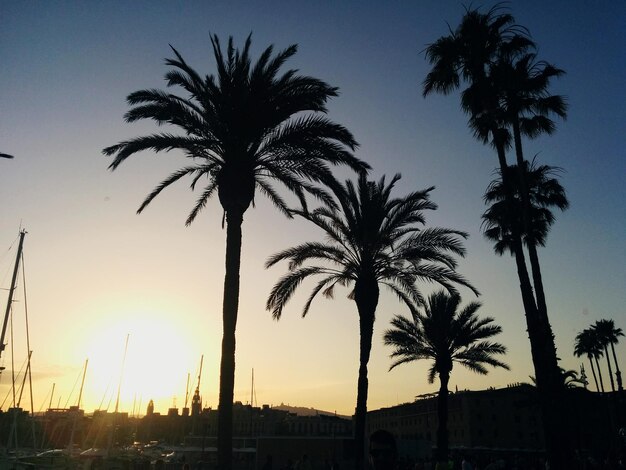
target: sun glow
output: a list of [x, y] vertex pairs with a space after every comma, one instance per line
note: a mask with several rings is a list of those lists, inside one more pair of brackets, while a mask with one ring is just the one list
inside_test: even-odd
[[85, 346], [86, 356], [89, 361], [85, 384], [84, 400], [81, 405], [85, 410], [102, 409], [114, 411], [117, 405], [119, 411], [138, 414], [143, 413], [150, 399], [160, 403], [160, 409], [170, 407], [175, 400], [180, 409], [184, 404], [187, 373], [197, 366], [199, 353], [193, 349], [191, 338], [192, 332], [186, 331], [176, 324], [174, 315], [156, 311], [136, 311], [118, 312], [114, 316], [108, 315], [106, 324], [93, 325], [97, 332], [93, 334]]

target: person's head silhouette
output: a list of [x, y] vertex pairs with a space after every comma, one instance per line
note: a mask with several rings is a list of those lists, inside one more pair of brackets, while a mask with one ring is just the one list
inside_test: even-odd
[[387, 431], [383, 430], [377, 430], [371, 434], [369, 444], [369, 458], [372, 469], [377, 470], [394, 470], [396, 466], [397, 456], [397, 452], [395, 439], [393, 435]]

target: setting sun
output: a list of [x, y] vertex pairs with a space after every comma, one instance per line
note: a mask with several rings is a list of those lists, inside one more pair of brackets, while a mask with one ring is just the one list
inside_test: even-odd
[[[120, 397], [119, 410], [133, 413], [133, 406], [139, 407], [140, 402], [146, 404], [151, 399], [160, 402], [163, 408], [171, 406], [175, 398], [179, 407], [184, 405], [186, 380], [188, 371], [193, 372], [199, 360], [189, 343], [189, 333], [185, 334], [181, 327], [175, 323], [175, 316], [152, 310], [143, 311], [121, 311], [107, 318], [107, 324], [94, 325], [98, 330], [98, 334], [90, 337], [85, 343], [85, 354], [89, 361], [85, 385], [84, 402], [87, 409], [98, 408], [114, 411], [118, 387], [120, 385]], [[126, 337], [129, 343], [126, 349]], [[136, 408], [135, 413], [142, 412]]]

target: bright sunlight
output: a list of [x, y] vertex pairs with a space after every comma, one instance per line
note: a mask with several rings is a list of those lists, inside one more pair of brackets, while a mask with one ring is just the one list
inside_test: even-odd
[[98, 334], [89, 336], [89, 342], [85, 345], [86, 357], [89, 361], [86, 378], [82, 406], [86, 409], [100, 409], [115, 410], [121, 376], [121, 384], [118, 410], [136, 414], [143, 414], [150, 399], [153, 399], [161, 410], [175, 405], [181, 408], [184, 404], [188, 371], [194, 378], [194, 370], [198, 368], [199, 356], [189, 345], [188, 338], [191, 333], [183, 331], [181, 326], [176, 324], [176, 316], [168, 313], [151, 310], [139, 311], [123, 311], [107, 317], [107, 323], [93, 326], [98, 329]]

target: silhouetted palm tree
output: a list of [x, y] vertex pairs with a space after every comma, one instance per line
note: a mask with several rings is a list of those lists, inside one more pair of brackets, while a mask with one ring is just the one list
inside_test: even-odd
[[619, 337], [625, 336], [620, 328], [616, 328], [613, 320], [608, 320], [604, 319], [596, 321], [592, 328], [596, 333], [599, 346], [604, 348], [611, 380], [612, 391], [615, 391], [615, 387], [612, 375], [610, 360], [609, 361], [608, 347], [610, 344], [616, 370], [616, 378], [618, 386], [618, 390], [623, 390], [621, 372], [618, 365], [614, 347], [619, 341]]
[[[424, 97], [433, 92], [449, 94], [465, 83], [467, 87], [462, 91], [461, 100], [462, 108], [470, 117], [469, 124], [477, 138], [486, 143], [491, 143], [496, 150], [509, 206], [513, 212], [513, 199], [512, 186], [508, 181], [506, 149], [510, 144], [510, 135], [506, 129], [505, 116], [500, 106], [498, 91], [490, 74], [490, 67], [505, 53], [513, 55], [524, 52], [535, 45], [523, 29], [515, 24], [514, 17], [497, 5], [485, 13], [474, 10], [467, 10], [458, 27], [448, 35], [442, 37], [426, 48], [426, 57], [432, 66], [423, 83], [423, 91]], [[520, 237], [517, 232], [512, 239], [516, 263], [535, 367], [539, 376], [543, 378], [542, 364], [546, 362], [542, 353], [541, 333], [538, 323], [538, 314]]]
[[526, 226], [522, 228], [521, 213], [521, 199], [520, 180], [517, 176], [520, 168], [516, 165], [511, 165], [506, 169], [510, 173], [509, 180], [514, 185], [514, 212], [509, 211], [505, 200], [506, 196], [501, 176], [493, 180], [488, 187], [484, 197], [485, 204], [492, 204], [483, 215], [483, 229], [486, 237], [494, 243], [494, 249], [497, 254], [501, 255], [508, 251], [513, 254], [512, 226], [517, 225], [526, 246], [533, 245], [545, 246], [547, 235], [555, 219], [551, 209], [555, 207], [563, 211], [570, 206], [564, 189], [556, 177], [561, 168], [544, 165], [538, 165], [534, 159], [531, 163], [524, 161], [523, 168], [530, 204], [529, 219]]
[[[514, 58], [509, 55], [502, 56], [492, 68], [491, 73], [501, 92], [500, 102], [505, 116], [505, 120], [512, 130], [517, 164], [521, 168], [524, 162], [522, 135], [533, 139], [542, 134], [552, 134], [556, 128], [551, 116], [566, 117], [567, 105], [563, 96], [550, 94], [548, 88], [552, 79], [562, 76], [565, 72], [544, 61], [537, 61], [535, 53], [527, 53]], [[537, 301], [537, 307], [545, 322], [549, 322], [540, 266], [536, 244], [531, 242], [527, 244], [529, 258]], [[531, 219], [532, 203], [528, 194], [529, 188], [525, 179], [526, 174], [522, 172], [517, 175], [519, 181], [518, 185], [522, 203], [521, 207], [523, 229], [528, 232]]]
[[[514, 19], [500, 3], [484, 13], [474, 10], [467, 10], [458, 27], [426, 48], [426, 56], [432, 67], [423, 83], [423, 96], [436, 92], [448, 94], [464, 84], [468, 86], [461, 92], [461, 107], [469, 116], [469, 125], [475, 137], [495, 148], [503, 181], [507, 210], [513, 214], [515, 210], [514, 185], [509, 180], [506, 152], [511, 146], [511, 111], [504, 106], [504, 91], [506, 87], [497, 71], [498, 65], [505, 61], [513, 62], [534, 50], [535, 46], [526, 29], [516, 24]], [[531, 348], [531, 353], [542, 401], [542, 411], [548, 458], [554, 468], [559, 467], [567, 459], [570, 452], [566, 434], [560, 432], [563, 425], [562, 390], [555, 345], [544, 302], [536, 298], [526, 263], [526, 256], [523, 250], [521, 228], [513, 225], [511, 242], [515, 259]], [[533, 279], [540, 280], [540, 270], [536, 269]]]
[[[586, 381], [581, 375], [579, 378], [579, 372], [571, 369], [567, 370], [559, 366], [559, 370], [562, 383], [565, 388], [569, 388], [586, 387]], [[536, 386], [536, 380], [534, 376], [528, 376], [531, 380], [533, 386]]]
[[301, 211], [296, 213], [321, 228], [327, 237], [326, 242], [308, 242], [275, 254], [266, 262], [267, 268], [283, 260], [289, 261], [289, 272], [276, 283], [267, 300], [267, 307], [276, 319], [280, 318], [286, 304], [302, 281], [313, 276], [321, 276], [305, 304], [301, 315], [306, 316], [312, 302], [319, 293], [332, 299], [336, 285], [352, 287], [349, 297], [355, 301], [359, 317], [360, 352], [355, 421], [356, 456], [355, 469], [363, 469], [364, 439], [368, 387], [367, 368], [370, 356], [374, 324], [381, 284], [387, 287], [412, 310], [423, 300], [417, 285], [419, 281], [437, 282], [451, 292], [456, 294], [455, 284], [464, 285], [477, 292], [456, 270], [457, 264], [453, 256], [464, 256], [465, 252], [460, 239], [467, 237], [464, 232], [443, 228], [423, 228], [425, 221], [423, 211], [437, 209], [428, 196], [432, 188], [412, 193], [402, 198], [391, 198], [391, 192], [401, 175], [396, 175], [387, 185], [384, 176], [378, 183], [366, 180], [365, 176], [361, 176], [356, 187], [351, 181], [347, 181], [344, 188], [335, 188], [335, 194], [340, 207], [338, 211], [331, 205], [326, 205], [311, 212]]
[[271, 184], [280, 183], [298, 197], [304, 206], [307, 192], [329, 204], [333, 199], [315, 184], [331, 185], [337, 184], [330, 170], [329, 165], [347, 165], [360, 172], [369, 167], [349, 153], [357, 145], [350, 131], [316, 113], [326, 113], [326, 101], [337, 94], [337, 89], [318, 79], [300, 75], [294, 69], [278, 74], [284, 63], [296, 53], [297, 46], [293, 45], [275, 55], [272, 46], [265, 49], [255, 63], [251, 64], [249, 36], [242, 49], [235, 48], [231, 37], [224, 52], [215, 34], [211, 39], [217, 70], [216, 75], [202, 76], [186, 63], [178, 51], [172, 48], [175, 58], [165, 60], [172, 69], [165, 75], [168, 87], [179, 87], [186, 95], [181, 96], [155, 89], [142, 90], [130, 94], [127, 99], [132, 108], [124, 115], [127, 123], [150, 118], [160, 125], [169, 124], [179, 128], [183, 133], [173, 134], [165, 132], [134, 138], [104, 149], [103, 154], [116, 156], [109, 168], [114, 170], [128, 157], [143, 150], [164, 151], [179, 150], [194, 162], [170, 175], [152, 191], [140, 206], [139, 213], [164, 189], [185, 176], [192, 176], [191, 189], [204, 180], [206, 185], [186, 221], [189, 225], [212, 196], [217, 195], [222, 206], [227, 229], [226, 240], [226, 266], [223, 305], [223, 331], [220, 384], [218, 435], [218, 463], [221, 470], [228, 470], [232, 464], [232, 412], [235, 360], [235, 331], [238, 311], [242, 216], [253, 201], [257, 190], [267, 196], [281, 212], [289, 215], [287, 204]]
[[[601, 391], [604, 392], [602, 377], [598, 361], [598, 357], [600, 357], [602, 353], [602, 349], [597, 338], [596, 332], [591, 329], [586, 329], [576, 335], [574, 350], [574, 354], [579, 357], [586, 355], [590, 363], [597, 391]], [[598, 385], [598, 379], [597, 379], [593, 361], [595, 360], [597, 367], [600, 380], [600, 388]]]
[[391, 365], [390, 370], [401, 364], [423, 359], [432, 361], [428, 376], [428, 382], [433, 383], [435, 376], [439, 376], [440, 386], [438, 398], [437, 457], [439, 461], [447, 461], [448, 445], [447, 421], [448, 417], [448, 384], [454, 361], [480, 374], [487, 374], [486, 365], [508, 369], [508, 366], [493, 356], [505, 354], [506, 348], [502, 344], [486, 341], [501, 332], [501, 327], [492, 323], [495, 319], [487, 317], [481, 319], [476, 315], [481, 303], [471, 302], [459, 311], [460, 297], [440, 291], [430, 295], [422, 312], [413, 311], [411, 319], [396, 315], [391, 322], [392, 328], [387, 330], [384, 335], [384, 343], [395, 348], [391, 355], [395, 360]]

